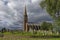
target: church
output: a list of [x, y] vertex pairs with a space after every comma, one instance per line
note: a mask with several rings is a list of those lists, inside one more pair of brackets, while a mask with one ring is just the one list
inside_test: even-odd
[[40, 24], [29, 24], [28, 21], [28, 17], [26, 7], [25, 5], [24, 14], [24, 19], [23, 23], [24, 27], [24, 31], [27, 32], [31, 29], [34, 30], [39, 30], [40, 28]]

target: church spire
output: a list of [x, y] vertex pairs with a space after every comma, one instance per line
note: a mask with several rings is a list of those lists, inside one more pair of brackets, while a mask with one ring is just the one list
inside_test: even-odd
[[24, 15], [27, 15], [26, 4], [25, 7], [25, 11]]
[[26, 11], [26, 7], [25, 5], [24, 12], [24, 31], [28, 30], [27, 29], [27, 25], [26, 27], [28, 21], [27, 10]]

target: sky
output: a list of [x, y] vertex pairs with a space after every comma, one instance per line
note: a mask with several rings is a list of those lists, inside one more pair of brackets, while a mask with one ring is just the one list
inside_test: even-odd
[[28, 17], [28, 22], [41, 23], [39, 22], [46, 21], [52, 21], [52, 19], [48, 13], [47, 14], [46, 10], [44, 10], [40, 7], [39, 3], [43, 0], [0, 0], [0, 27], [22, 27], [23, 25], [22, 26], [23, 22], [23, 18], [24, 10], [25, 5], [26, 5]]

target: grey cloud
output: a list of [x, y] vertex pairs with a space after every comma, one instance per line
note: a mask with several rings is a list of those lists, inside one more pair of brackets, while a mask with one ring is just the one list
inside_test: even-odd
[[[50, 18], [49, 14], [47, 14], [47, 12], [45, 10], [43, 10], [40, 8], [38, 1], [36, 3], [31, 3], [31, 1], [30, 0], [6, 0], [6, 1], [2, 1], [2, 0], [0, 0], [1, 1], [1, 4], [0, 4], [1, 6], [0, 6], [0, 11], [3, 11], [4, 13], [6, 13], [4, 17], [5, 17], [5, 21], [4, 20], [2, 20], [3, 22], [0, 22], [0, 25], [2, 23], [3, 25], [8, 26], [9, 25], [9, 28], [11, 26], [11, 27], [18, 26], [19, 27], [23, 26], [23, 14], [24, 14], [24, 7], [25, 5], [24, 5], [26, 3], [27, 5], [26, 6], [27, 6], [28, 19], [29, 19], [29, 22], [40, 22], [40, 21], [44, 21], [45, 20], [45, 21], [51, 21], [52, 19]], [[16, 16], [15, 14], [17, 14]], [[18, 18], [16, 19], [16, 18]], [[5, 24], [5, 23], [7, 23]], [[7, 2], [7, 3], [6, 2]], [[6, 3], [6, 4], [5, 4]]]
[[28, 14], [29, 22], [40, 22], [45, 20], [46, 21], [52, 21], [52, 20], [49, 14], [44, 10], [42, 10], [42, 7], [41, 9], [39, 4], [35, 5], [37, 4], [30, 4], [32, 5], [28, 5], [27, 11], [28, 9]]

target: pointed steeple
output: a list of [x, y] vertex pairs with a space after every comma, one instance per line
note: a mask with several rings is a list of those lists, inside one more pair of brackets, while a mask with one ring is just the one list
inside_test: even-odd
[[24, 18], [24, 20], [28, 21], [28, 18], [26, 6], [25, 4], [24, 15], [25, 20]]
[[25, 5], [24, 14], [24, 31], [28, 30], [27, 29], [27, 25], [28, 19], [26, 7]]
[[27, 15], [26, 5], [25, 4], [25, 8], [24, 13], [25, 11], [24, 15]]

